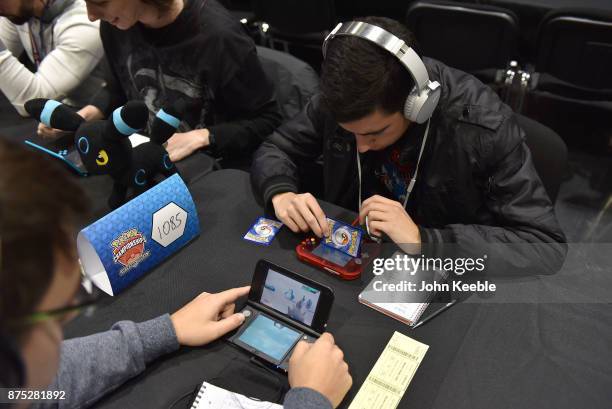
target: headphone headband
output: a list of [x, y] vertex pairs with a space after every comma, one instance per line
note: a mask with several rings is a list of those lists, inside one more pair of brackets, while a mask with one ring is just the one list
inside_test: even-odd
[[328, 35], [324, 41], [322, 51], [325, 59], [330, 40], [338, 36], [355, 36], [371, 42], [384, 49], [396, 57], [407, 70], [415, 82], [415, 86], [406, 100], [404, 107], [404, 116], [410, 120], [421, 124], [431, 117], [440, 98], [441, 88], [437, 81], [430, 81], [425, 65], [416, 52], [401, 39], [384, 29], [375, 25], [358, 21], [353, 21], [346, 23], [339, 23]]
[[369, 41], [388, 51], [396, 57], [408, 70], [416, 84], [417, 88], [420, 92], [426, 89], [429, 82], [429, 78], [425, 66], [417, 53], [402, 40], [396, 36], [380, 27], [368, 23], [356, 21], [352, 21], [347, 23], [340, 23], [329, 33], [324, 42], [323, 47], [323, 54], [325, 58], [328, 45], [331, 40], [337, 36], [355, 36]]

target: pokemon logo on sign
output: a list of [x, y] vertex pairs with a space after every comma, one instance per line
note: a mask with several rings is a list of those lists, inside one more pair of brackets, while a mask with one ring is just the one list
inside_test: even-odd
[[119, 275], [123, 275], [135, 267], [150, 255], [150, 251], [145, 251], [145, 245], [147, 241], [144, 235], [135, 229], [130, 229], [111, 242], [113, 254], [113, 261], [122, 265], [124, 267], [120, 270]]

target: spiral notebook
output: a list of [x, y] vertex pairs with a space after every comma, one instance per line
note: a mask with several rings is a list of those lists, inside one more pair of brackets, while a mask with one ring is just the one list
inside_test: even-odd
[[278, 404], [249, 398], [243, 395], [226, 390], [213, 385], [207, 382], [203, 382], [190, 409], [282, 409], [282, 406]]
[[[385, 271], [382, 275], [374, 277], [358, 297], [359, 302], [381, 313], [411, 326], [416, 324], [424, 312], [437, 296], [445, 295], [432, 291], [420, 291], [423, 282], [430, 284], [435, 281], [439, 283], [448, 282], [448, 273], [441, 271], [426, 271], [419, 269], [414, 271], [393, 269]], [[402, 291], [378, 291], [382, 288], [386, 288], [390, 285], [407, 287]], [[408, 291], [407, 289], [411, 282], [417, 291]], [[389, 258], [393, 259], [398, 255], [403, 257], [403, 253], [397, 252]]]

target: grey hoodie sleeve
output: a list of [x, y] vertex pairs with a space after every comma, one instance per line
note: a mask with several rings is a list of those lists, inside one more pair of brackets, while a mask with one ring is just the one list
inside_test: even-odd
[[[86, 408], [130, 379], [143, 371], [148, 363], [165, 354], [173, 352], [180, 348], [169, 314], [141, 323], [122, 321], [115, 324], [109, 331], [85, 337], [68, 340], [62, 343], [59, 370], [55, 380], [47, 389], [65, 391], [66, 399], [58, 402], [33, 404], [32, 408], [61, 409]], [[331, 409], [332, 407], [327, 398], [312, 389], [304, 388], [295, 388], [286, 393], [284, 409]]]
[[324, 396], [315, 390], [308, 388], [292, 388], [285, 396], [283, 407], [285, 409], [332, 409], [332, 406], [329, 400]]
[[167, 314], [152, 320], [140, 323], [125, 321], [118, 322], [108, 331], [94, 335], [63, 341], [61, 349], [60, 366], [56, 378], [48, 389], [66, 391], [66, 400], [47, 404], [33, 405], [37, 408], [82, 408], [87, 407], [145, 369], [146, 364], [165, 354], [175, 351], [180, 347], [169, 315]]

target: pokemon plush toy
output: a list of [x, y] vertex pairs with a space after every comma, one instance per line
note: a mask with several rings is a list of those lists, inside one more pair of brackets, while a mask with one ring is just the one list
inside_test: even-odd
[[148, 122], [149, 112], [145, 104], [139, 101], [130, 101], [124, 106], [116, 109], [108, 120], [94, 121], [87, 122], [72, 109], [54, 100], [34, 99], [25, 103], [25, 109], [32, 117], [37, 118], [46, 125], [61, 130], [74, 132], [74, 142], [83, 163], [89, 173], [95, 175], [108, 174], [114, 181], [113, 189], [108, 201], [109, 208], [115, 209], [126, 202], [128, 189], [132, 188], [136, 197], [155, 184], [155, 179], [158, 174], [168, 177], [176, 173], [176, 169], [163, 145], [179, 126], [180, 121], [172, 110], [158, 112], [152, 124], [150, 141], [133, 148], [128, 137], [145, 128]]

